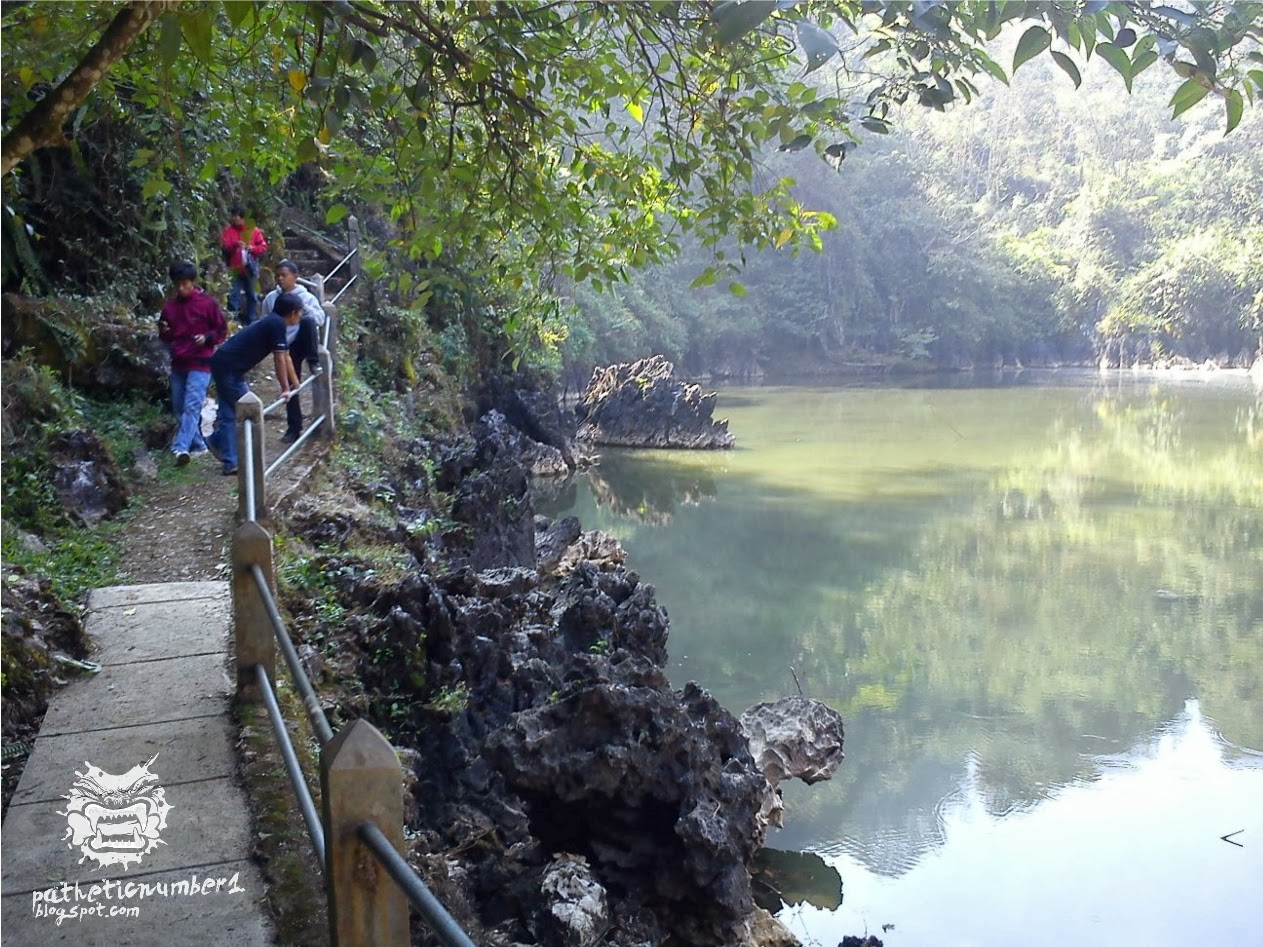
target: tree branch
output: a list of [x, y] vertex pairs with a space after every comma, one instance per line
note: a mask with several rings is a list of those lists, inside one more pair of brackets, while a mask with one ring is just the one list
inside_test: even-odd
[[4, 138], [0, 146], [0, 176], [6, 175], [21, 161], [39, 148], [67, 143], [61, 128], [71, 112], [83, 102], [114, 63], [121, 59], [166, 6], [171, 5], [170, 0], [134, 0], [120, 11], [85, 58], [58, 86], [31, 109]]

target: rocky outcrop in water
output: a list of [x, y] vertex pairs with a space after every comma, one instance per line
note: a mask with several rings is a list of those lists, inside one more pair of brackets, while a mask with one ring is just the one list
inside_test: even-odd
[[843, 721], [838, 713], [820, 701], [799, 696], [755, 704], [741, 715], [740, 722], [757, 765], [768, 781], [769, 791], [759, 816], [765, 825], [781, 826], [783, 807], [778, 786], [785, 778], [797, 778], [808, 784], [830, 779], [843, 760]]
[[618, 364], [596, 369], [576, 409], [580, 422], [578, 436], [580, 440], [599, 445], [666, 448], [725, 449], [734, 445], [733, 435], [727, 431], [727, 420], [713, 421], [715, 392], [705, 393], [699, 386], [676, 379], [673, 364], [661, 356], [653, 356], [628, 364]]

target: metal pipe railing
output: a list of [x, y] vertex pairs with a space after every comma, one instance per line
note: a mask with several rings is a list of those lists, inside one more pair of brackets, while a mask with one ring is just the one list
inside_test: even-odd
[[370, 850], [446, 947], [475, 947], [473, 942], [419, 877], [415, 871], [397, 851], [374, 822], [363, 822], [358, 828], [359, 837]]
[[269, 477], [288, 460], [290, 456], [303, 446], [308, 439], [320, 430], [320, 426], [327, 419], [324, 414], [314, 419], [304, 432], [280, 455], [273, 462], [264, 472], [265, 479]]
[[[322, 370], [318, 368], [308, 373], [308, 377], [300, 383], [291, 395], [291, 398], [297, 396], [317, 379], [322, 374]], [[265, 406], [262, 410], [262, 413], [265, 417], [279, 407], [288, 404], [288, 399], [282, 397]]]
[[329, 304], [336, 304], [343, 294], [346, 293], [357, 280], [359, 278], [357, 274], [352, 276], [339, 290], [329, 302]]
[[351, 249], [346, 255], [324, 278], [327, 281], [333, 277], [336, 273], [358, 253], [358, 247]]
[[245, 520], [249, 522], [256, 522], [256, 486], [254, 482], [253, 450], [254, 425], [252, 419], [246, 418], [243, 422], [243, 435], [245, 448], [242, 455], [238, 459], [239, 466], [244, 465], [244, 476]]
[[265, 575], [259, 565], [253, 563], [250, 567], [261, 600], [272, 624], [275, 636], [321, 746], [327, 744], [334, 736], [319, 700], [307, 676], [278, 611]]
[[274, 733], [278, 740], [290, 782], [295, 792], [300, 809], [319, 862], [324, 865], [326, 851], [323, 825], [306, 782], [266, 670], [262, 665], [255, 665], [257, 681], [265, 702]]

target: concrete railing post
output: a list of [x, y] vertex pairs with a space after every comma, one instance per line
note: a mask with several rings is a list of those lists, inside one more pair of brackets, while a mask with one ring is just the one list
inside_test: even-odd
[[331, 353], [322, 345], [318, 350], [318, 357], [323, 374], [313, 384], [313, 414], [318, 417], [324, 415], [325, 419], [316, 437], [327, 442], [334, 441], [335, 431], [334, 419], [333, 364]]
[[[252, 392], [248, 392], [238, 400], [236, 407], [237, 427], [236, 431], [238, 466], [238, 520], [249, 520], [253, 511], [253, 519], [258, 520], [265, 518], [267, 508], [264, 478], [265, 465], [264, 458], [263, 402]], [[254, 508], [251, 512], [248, 505], [247, 477], [252, 471]], [[247, 449], [245, 429], [247, 419], [252, 422], [252, 432], [251, 443]]]
[[[355, 215], [349, 215], [348, 220], [348, 252], [357, 251], [360, 245], [360, 230], [358, 220]], [[352, 275], [358, 276], [362, 273], [360, 254], [356, 252], [349, 262]]]
[[337, 334], [338, 305], [331, 303], [327, 303], [322, 306], [326, 315], [326, 325], [321, 329], [323, 344], [329, 351], [331, 355], [335, 357]]
[[233, 621], [238, 699], [255, 704], [262, 700], [253, 666], [262, 663], [271, 680], [275, 680], [276, 643], [270, 619], [263, 602], [251, 566], [259, 565], [270, 588], [275, 588], [272, 539], [269, 533], [256, 522], [244, 522], [234, 531], [231, 546]]
[[310, 281], [313, 285], [312, 293], [316, 297], [317, 301], [323, 305], [326, 299], [325, 287], [324, 282], [325, 278], [323, 274], [315, 273], [310, 277]]
[[367, 720], [359, 719], [344, 727], [324, 748], [321, 757], [321, 782], [326, 851], [325, 877], [332, 947], [405, 947], [409, 942], [409, 906], [407, 898], [360, 839], [357, 830], [362, 823], [372, 820], [399, 853], [403, 853], [402, 777], [399, 761], [390, 743]]

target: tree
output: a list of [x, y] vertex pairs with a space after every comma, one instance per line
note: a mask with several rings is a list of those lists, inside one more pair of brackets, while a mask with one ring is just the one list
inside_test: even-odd
[[[140, 25], [160, 7], [148, 3], [8, 4], [3, 9], [6, 67], [5, 171], [32, 149], [59, 143], [66, 106], [130, 116], [148, 140], [132, 160], [144, 174], [144, 199], [174, 198], [189, 181], [214, 182], [223, 168], [251, 168], [277, 182], [304, 162], [316, 162], [329, 174], [330, 223], [356, 204], [374, 204], [399, 223], [399, 257], [423, 263], [452, 258], [477, 269], [472, 278], [523, 307], [515, 326], [528, 335], [558, 277], [607, 285], [637, 266], [667, 258], [686, 234], [715, 250], [715, 265], [703, 274], [704, 283], [739, 263], [726, 246], [816, 247], [832, 219], [801, 204], [790, 179], [768, 173], [767, 152], [812, 150], [838, 168], [863, 135], [887, 132], [895, 106], [909, 100], [937, 110], [975, 97], [978, 76], [999, 78], [1044, 53], [1077, 82], [1076, 57], [1099, 56], [1121, 73], [1125, 84], [1162, 59], [1187, 79], [1171, 105], [1177, 113], [1211, 92], [1223, 97], [1229, 130], [1263, 87], [1260, 3], [1200, 4], [1195, 13], [1149, 4], [1060, 2], [928, 3], [833, 0], [711, 2], [491, 2], [339, 0], [328, 3], [185, 3], [163, 7], [154, 30]], [[994, 61], [987, 45], [1009, 24], [1025, 27], [1009, 70]], [[405, 268], [396, 268], [401, 295], [419, 301], [430, 289]], [[133, 28], [104, 34], [81, 63], [75, 60], [93, 31], [123, 21]], [[56, 83], [55, 104], [33, 101], [32, 93]], [[80, 98], [95, 75], [97, 95]]]

